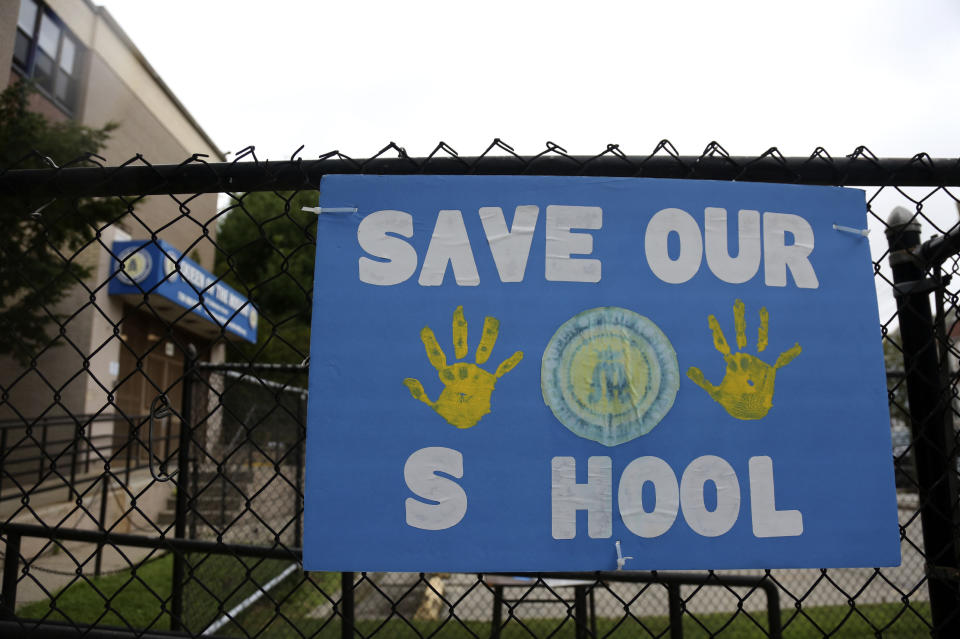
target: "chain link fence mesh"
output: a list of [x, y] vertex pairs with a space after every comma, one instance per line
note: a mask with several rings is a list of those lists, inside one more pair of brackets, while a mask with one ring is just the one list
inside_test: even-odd
[[[17, 222], [48, 263], [40, 273], [21, 267], [22, 247], [0, 240], [0, 269], [14, 294], [0, 300], [0, 314], [20, 312], [59, 277], [74, 278], [65, 296], [34, 309], [44, 319], [28, 339], [3, 335], [17, 345], [0, 351], [0, 534], [4, 546], [3, 619], [39, 636], [64, 628], [96, 634], [97, 629], [118, 628], [135, 637], [172, 629], [190, 636], [287, 637], [361, 636], [538, 637], [700, 636], [761, 637], [774, 635], [765, 589], [729, 578], [754, 577], [773, 584], [786, 636], [911, 637], [934, 632], [928, 593], [931, 566], [944, 566], [925, 554], [916, 448], [893, 283], [885, 244], [872, 244], [881, 315], [878, 325], [858, 328], [885, 343], [903, 559], [895, 568], [706, 572], [699, 583], [676, 583], [654, 573], [648, 582], [629, 583], [589, 574], [569, 582], [542, 575], [519, 579], [464, 574], [304, 573], [297, 564], [303, 540], [303, 469], [315, 218], [300, 207], [315, 205], [318, 179], [329, 172], [598, 175], [770, 181], [866, 187], [871, 228], [879, 235], [893, 206], [902, 206], [926, 233], [948, 234], [957, 225], [960, 163], [920, 155], [904, 160], [878, 159], [863, 147], [840, 159], [819, 148], [807, 158], [784, 158], [775, 148], [756, 158], [735, 158], [713, 143], [699, 156], [682, 156], [665, 140], [648, 156], [628, 156], [613, 144], [594, 156], [573, 156], [552, 142], [539, 154], [524, 157], [497, 139], [481, 156], [463, 159], [443, 142], [426, 158], [412, 158], [393, 143], [375, 157], [357, 160], [335, 151], [316, 159], [261, 163], [249, 148], [233, 164], [213, 165], [196, 156], [177, 166], [153, 166], [139, 155], [122, 167], [100, 167], [88, 156], [59, 169], [34, 156], [0, 172], [0, 202], [15, 209]], [[173, 256], [164, 278], [189, 278], [187, 257], [218, 279], [190, 283], [197, 296], [222, 280], [256, 308], [259, 338], [254, 344], [196, 321], [204, 302], [179, 307], [146, 290], [119, 298], [107, 292], [113, 279], [133, 276], [134, 262], [114, 250], [114, 242], [132, 238], [175, 245], [184, 258]], [[951, 471], [936, 480], [956, 488], [958, 348], [958, 259], [951, 256], [929, 274], [935, 282], [941, 400], [949, 415]], [[58, 216], [80, 214], [80, 201], [110, 200], [119, 212], [106, 223], [91, 223], [72, 239], [57, 236]], [[952, 539], [957, 537], [956, 512], [940, 513]], [[192, 540], [193, 546], [171, 544], [173, 538]]]

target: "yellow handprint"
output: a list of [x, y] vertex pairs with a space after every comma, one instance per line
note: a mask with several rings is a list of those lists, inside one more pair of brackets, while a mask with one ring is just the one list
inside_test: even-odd
[[[497, 339], [499, 330], [499, 320], [487, 316], [484, 321], [483, 334], [476, 352], [476, 364], [464, 362], [447, 365], [445, 355], [429, 326], [424, 327], [420, 334], [428, 359], [438, 372], [444, 388], [436, 403], [430, 400], [418, 379], [406, 378], [404, 382], [413, 397], [430, 406], [450, 424], [462, 429], [469, 428], [477, 424], [482, 417], [490, 412], [490, 400], [497, 380], [515, 367], [523, 359], [523, 353], [518, 351], [501, 363], [494, 375], [476, 366], [487, 361]], [[458, 306], [453, 315], [453, 339], [456, 358], [461, 359], [467, 355], [467, 325], [462, 306]]]
[[[715, 316], [711, 314], [707, 319], [713, 334], [715, 348], [722, 354], [727, 366], [724, 378], [718, 387], [706, 380], [701, 370], [696, 367], [690, 367], [687, 372], [688, 377], [707, 392], [711, 398], [722, 405], [731, 416], [743, 420], [762, 419], [772, 406], [776, 371], [785, 366], [802, 352], [799, 343], [779, 355], [773, 367], [754, 356], [743, 352], [732, 353]], [[733, 306], [738, 351], [746, 347], [745, 304], [738, 298]], [[757, 352], [766, 350], [768, 342], [769, 314], [763, 306], [760, 311], [760, 325], [758, 333]]]

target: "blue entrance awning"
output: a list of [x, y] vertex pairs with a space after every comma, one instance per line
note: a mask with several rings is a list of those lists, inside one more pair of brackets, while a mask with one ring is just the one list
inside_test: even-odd
[[163, 240], [116, 241], [113, 245], [114, 262], [108, 292], [123, 297], [133, 304], [142, 303], [145, 293], [151, 296], [150, 305], [159, 315], [171, 321], [176, 321], [179, 327], [203, 336], [214, 337], [222, 332], [228, 337], [234, 336], [256, 344], [258, 313], [250, 301]]

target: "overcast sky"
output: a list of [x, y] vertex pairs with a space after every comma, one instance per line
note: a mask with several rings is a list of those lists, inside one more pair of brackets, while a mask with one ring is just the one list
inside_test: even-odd
[[864, 144], [880, 155], [957, 155], [960, 52], [960, 3], [956, 0], [753, 2], [451, 2], [319, 2], [216, 0], [105, 0], [108, 9], [222, 150], [234, 151], [253, 143], [264, 157], [281, 158], [305, 143], [307, 157], [335, 148], [364, 157], [393, 139], [416, 155], [426, 154], [442, 139], [464, 154], [479, 154], [494, 137], [504, 138], [522, 153], [536, 153], [548, 139], [575, 153], [593, 153], [616, 141], [629, 153], [646, 154], [662, 138], [670, 138], [683, 154], [696, 154], [713, 139], [735, 154], [754, 154], [776, 145], [787, 155], [809, 154], [818, 144], [841, 156]]
[[[302, 144], [305, 159], [333, 149], [364, 158], [394, 140], [414, 156], [425, 156], [442, 139], [463, 155], [478, 155], [497, 136], [525, 155], [538, 153], [549, 139], [576, 154], [593, 154], [616, 142], [627, 154], [646, 155], [665, 137], [684, 155], [696, 155], [713, 139], [735, 155], [753, 155], [775, 145], [786, 155], [809, 155], [817, 145], [840, 157], [865, 144], [878, 156], [901, 157], [926, 152], [935, 157], [960, 156], [960, 0], [805, 0], [801, 2], [558, 2], [415, 2], [318, 2], [222, 0], [96, 0], [105, 5], [192, 114], [224, 152], [255, 144], [258, 158], [285, 159]], [[953, 199], [942, 191], [927, 199], [924, 210], [946, 229], [957, 220]], [[910, 204], [899, 193], [882, 193], [873, 208], [885, 216], [895, 204]], [[875, 259], [885, 247], [881, 227], [871, 224]], [[881, 318], [893, 308], [889, 299], [881, 302]], [[915, 197], [927, 197], [930, 189], [907, 192]]]

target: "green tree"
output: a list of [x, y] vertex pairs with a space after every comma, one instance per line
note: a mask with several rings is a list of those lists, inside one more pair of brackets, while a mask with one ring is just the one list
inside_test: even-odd
[[260, 318], [257, 344], [239, 344], [227, 354], [230, 360], [281, 363], [300, 363], [308, 356], [315, 252], [316, 214], [300, 210], [304, 206], [316, 206], [318, 195], [316, 191], [292, 192], [254, 192], [243, 195], [234, 200], [218, 229], [215, 271], [226, 282], [250, 298], [257, 309]]
[[[82, 265], [73, 257], [94, 239], [99, 228], [121, 217], [128, 208], [121, 200], [59, 197], [41, 198], [6, 192], [0, 195], [0, 305], [0, 354], [12, 355], [24, 364], [49, 343], [49, 324], [64, 320], [64, 315], [55, 311], [57, 303], [69, 288], [76, 285], [90, 275], [90, 268]], [[19, 81], [0, 93], [0, 173], [12, 169], [49, 168], [46, 158], [59, 165], [83, 166], [92, 164], [85, 158], [102, 150], [116, 124], [110, 124], [100, 129], [90, 128], [72, 121], [52, 122], [28, 108], [31, 86]]]

